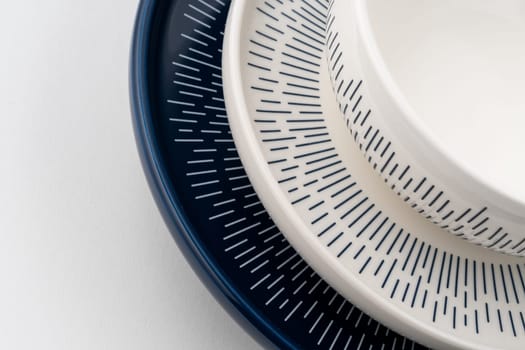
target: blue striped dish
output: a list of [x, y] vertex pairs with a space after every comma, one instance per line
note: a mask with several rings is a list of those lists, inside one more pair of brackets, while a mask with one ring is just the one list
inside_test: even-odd
[[357, 349], [420, 349], [419, 345], [389, 330], [370, 318], [327, 285], [305, 262], [286, 241], [265, 210], [246, 175], [231, 136], [223, 99], [221, 61], [222, 43], [229, 1], [211, 0], [142, 0], [138, 13], [131, 59], [131, 98], [137, 144], [149, 183], [160, 210], [175, 239], [195, 270], [214, 295], [235, 318], [264, 345], [284, 348]]

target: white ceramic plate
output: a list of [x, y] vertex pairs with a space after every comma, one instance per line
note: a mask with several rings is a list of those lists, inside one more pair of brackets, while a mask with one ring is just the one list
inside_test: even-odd
[[[255, 188], [272, 217], [291, 243], [315, 270], [348, 299], [392, 328], [429, 346], [438, 348], [505, 349], [521, 349], [525, 338], [525, 318], [523, 304], [525, 297], [525, 267], [521, 259], [492, 252], [448, 234], [419, 215], [384, 186], [383, 180], [372, 170], [348, 134], [331, 88], [324, 48], [328, 1], [244, 1], [233, 1], [228, 24], [223, 58], [226, 101], [232, 130], [242, 161]], [[363, 90], [362, 100], [369, 98]]]

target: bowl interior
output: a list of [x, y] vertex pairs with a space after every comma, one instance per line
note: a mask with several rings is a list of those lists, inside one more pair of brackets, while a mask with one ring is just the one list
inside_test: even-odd
[[441, 149], [481, 180], [521, 203], [525, 203], [525, 187], [522, 180], [525, 174], [525, 163], [521, 161], [525, 140], [522, 134], [525, 129], [525, 40], [525, 2], [515, 0], [494, 1], [484, 0], [467, 0], [463, 1], [443, 0], [365, 0], [369, 19], [375, 40], [386, 66], [400, 90], [417, 116], [430, 131], [437, 136]]

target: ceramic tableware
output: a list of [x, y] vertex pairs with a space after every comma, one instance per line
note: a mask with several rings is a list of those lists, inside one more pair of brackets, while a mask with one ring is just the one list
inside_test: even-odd
[[[327, 1], [238, 1], [233, 2], [226, 33], [223, 57], [225, 98], [230, 122], [237, 149], [254, 187], [271, 216], [289, 241], [313, 268], [344, 296], [367, 312], [399, 332], [434, 348], [501, 349], [522, 349], [525, 333], [524, 303], [525, 298], [524, 267], [523, 259], [486, 249], [449, 234], [417, 213], [384, 185], [384, 181], [375, 173], [348, 133], [345, 121], [341, 116], [331, 84], [325, 46], [331, 23], [331, 4]], [[362, 89], [362, 104], [367, 102], [371, 96]]]
[[330, 5], [326, 38], [329, 67], [333, 86], [351, 138], [356, 142], [370, 164], [400, 198], [428, 219], [451, 233], [500, 252], [525, 256], [525, 163], [523, 159], [525, 120], [525, 64], [525, 5], [522, 1], [454, 0], [333, 0]]
[[138, 13], [132, 54], [131, 77], [132, 102], [137, 141], [146, 174], [158, 205], [174, 237], [190, 263], [215, 296], [238, 321], [268, 347], [274, 346], [284, 349], [422, 349], [424, 348], [380, 325], [333, 290], [308, 266], [288, 243], [265, 211], [246, 175], [231, 137], [223, 99], [221, 58], [223, 35], [229, 1], [207, 0], [143, 0]]

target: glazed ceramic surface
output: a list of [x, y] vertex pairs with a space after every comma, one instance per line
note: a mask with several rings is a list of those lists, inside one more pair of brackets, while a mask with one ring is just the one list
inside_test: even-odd
[[[439, 348], [497, 349], [521, 349], [525, 335], [525, 322], [523, 304], [525, 299], [524, 266], [522, 259], [491, 251], [449, 234], [419, 215], [384, 185], [384, 181], [373, 170], [348, 133], [345, 121], [341, 116], [331, 84], [325, 49], [333, 22], [331, 2], [325, 1], [262, 1], [235, 1], [230, 15], [224, 50], [224, 78], [226, 103], [235, 142], [243, 163], [256, 190], [273, 219], [291, 243], [310, 265], [345, 297], [391, 327], [429, 346]], [[357, 81], [348, 91], [356, 90], [356, 102], [365, 103], [371, 98]], [[356, 123], [366, 122], [367, 113], [358, 113]], [[363, 147], [377, 147], [372, 139]]]
[[[279, 348], [360, 349], [422, 349], [422, 347], [384, 327], [369, 317], [327, 285], [306, 263], [288, 243], [263, 207], [244, 170], [232, 139], [223, 98], [221, 59], [223, 36], [230, 1], [206, 0], [146, 1], [141, 3], [136, 28], [131, 71], [132, 95], [137, 141], [153, 193], [171, 231], [193, 266], [217, 297], [248, 330], [257, 329], [258, 339], [263, 335]], [[298, 12], [307, 17], [308, 7]]]
[[516, 255], [525, 255], [525, 187], [522, 182], [525, 170], [522, 154], [525, 144], [522, 134], [525, 129], [525, 65], [525, 6], [523, 2], [512, 0], [499, 1], [369, 0], [333, 0], [330, 6], [326, 44], [332, 83], [351, 138], [356, 142], [370, 164], [394, 192], [426, 218], [453, 234], [498, 251]]

